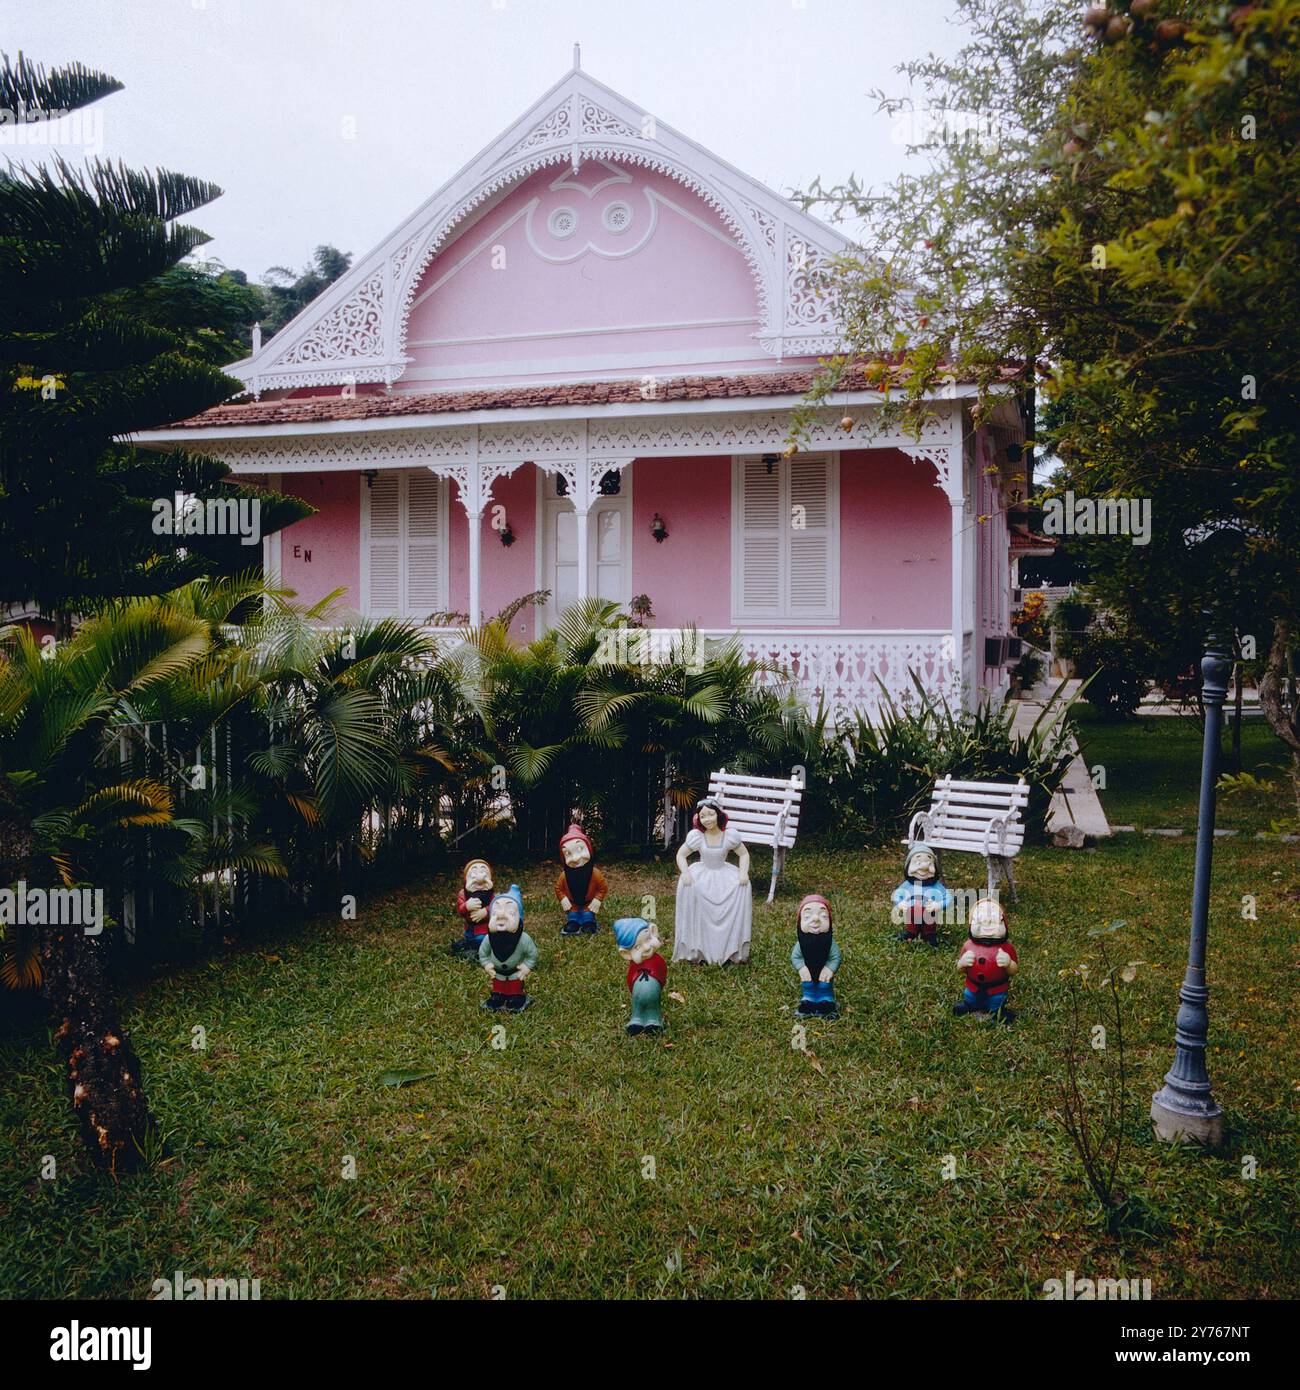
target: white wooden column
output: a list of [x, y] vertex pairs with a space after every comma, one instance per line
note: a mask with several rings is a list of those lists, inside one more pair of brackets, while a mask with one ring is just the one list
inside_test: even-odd
[[591, 466], [585, 454], [574, 469], [574, 484], [570, 490], [575, 511], [577, 555], [577, 577], [578, 601], [582, 601], [590, 597], [589, 550], [589, 509], [596, 490], [592, 483]]
[[482, 524], [484, 515], [492, 504], [492, 486], [498, 478], [510, 475], [522, 465], [522, 460], [499, 462], [493, 460], [483, 461], [478, 454], [478, 430], [474, 430], [470, 457], [460, 461], [427, 465], [432, 473], [455, 480], [468, 525], [468, 619], [471, 626], [478, 626], [482, 620], [481, 575]]
[[481, 509], [477, 511], [467, 511], [469, 531], [469, 586], [468, 613], [470, 626], [477, 627], [481, 620], [481, 546], [482, 514]]
[[973, 672], [966, 671], [964, 661], [964, 641], [966, 602], [966, 550], [971, 519], [967, 513], [964, 458], [960, 431], [961, 415], [959, 410], [950, 408], [945, 441], [941, 438], [932, 443], [917, 443], [910, 440], [901, 440], [898, 446], [915, 461], [928, 463], [935, 468], [935, 483], [946, 495], [950, 508], [950, 622], [952, 666], [955, 683], [959, 685], [969, 676], [973, 679]]
[[964, 554], [966, 519], [964, 498], [950, 496], [951, 548], [951, 621], [953, 648], [953, 664], [960, 680], [963, 675], [964, 625], [964, 589], [965, 569]]

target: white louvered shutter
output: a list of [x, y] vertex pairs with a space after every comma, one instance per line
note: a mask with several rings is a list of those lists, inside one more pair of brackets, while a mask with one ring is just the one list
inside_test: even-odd
[[788, 571], [788, 614], [791, 619], [825, 620], [834, 609], [832, 509], [833, 494], [830, 456], [795, 456], [789, 461], [790, 529]]
[[783, 601], [782, 470], [779, 463], [769, 468], [760, 458], [741, 460], [737, 503], [739, 515], [738, 540], [740, 551], [738, 569], [739, 595], [738, 616], [744, 619], [780, 618]]
[[407, 474], [406, 542], [407, 578], [404, 608], [407, 616], [417, 622], [425, 622], [431, 614], [445, 607], [440, 590], [444, 538], [442, 534], [440, 479], [427, 469], [417, 469]]
[[401, 611], [401, 552], [402, 548], [401, 523], [401, 475], [393, 470], [381, 470], [373, 480], [367, 494], [369, 522], [367, 539], [369, 579], [365, 611], [376, 616], [393, 616]]

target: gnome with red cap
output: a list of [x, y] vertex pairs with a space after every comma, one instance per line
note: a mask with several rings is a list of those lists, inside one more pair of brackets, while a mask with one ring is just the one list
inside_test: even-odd
[[487, 933], [489, 910], [494, 893], [494, 877], [491, 865], [482, 858], [470, 859], [465, 867], [462, 886], [453, 905], [463, 924], [463, 935], [453, 941], [449, 949], [452, 955], [476, 962], [483, 940]]
[[600, 929], [596, 917], [607, 894], [608, 884], [602, 873], [592, 862], [593, 848], [589, 838], [579, 825], [572, 823], [560, 840], [559, 847], [564, 866], [555, 883], [556, 897], [567, 916], [561, 935], [594, 934]]
[[833, 986], [834, 977], [840, 967], [841, 955], [837, 942], [833, 939], [831, 905], [822, 895], [808, 894], [800, 901], [796, 917], [797, 938], [791, 953], [791, 959], [802, 983], [802, 998], [795, 1011], [798, 1017], [837, 1018], [838, 1012]]

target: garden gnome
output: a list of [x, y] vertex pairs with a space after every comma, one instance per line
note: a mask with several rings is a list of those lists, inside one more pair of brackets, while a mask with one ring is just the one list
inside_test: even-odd
[[802, 983], [802, 998], [795, 1011], [798, 1017], [837, 1018], [838, 1011], [834, 995], [833, 979], [841, 964], [840, 948], [833, 938], [831, 908], [827, 899], [821, 895], [808, 894], [800, 901], [796, 916], [797, 939], [791, 953], [791, 961]]
[[489, 912], [488, 930], [480, 948], [479, 960], [492, 982], [492, 993], [482, 1006], [488, 1010], [518, 1012], [528, 1007], [532, 1001], [525, 991], [525, 982], [536, 966], [538, 953], [534, 941], [523, 929], [524, 908], [518, 885], [512, 884], [507, 891], [493, 898]]
[[592, 862], [592, 845], [590, 839], [578, 825], [572, 823], [558, 844], [565, 867], [557, 878], [555, 889], [557, 899], [567, 916], [561, 935], [594, 934], [599, 930], [596, 916], [607, 894], [608, 882]]
[[954, 1014], [983, 1013], [990, 1020], [1004, 1019], [1009, 1022], [1014, 1015], [1006, 1006], [1010, 981], [1019, 968], [1016, 949], [1007, 938], [1007, 929], [1004, 912], [1000, 902], [993, 898], [983, 898], [976, 903], [970, 918], [969, 935], [956, 966], [965, 973], [966, 982], [962, 999], [953, 1006]]
[[901, 941], [914, 941], [919, 937], [929, 946], [937, 946], [936, 924], [952, 903], [952, 894], [940, 879], [937, 853], [922, 840], [909, 844], [904, 863], [904, 879], [893, 892], [894, 920], [904, 925], [896, 938]]
[[662, 944], [656, 927], [642, 917], [616, 919], [613, 929], [619, 952], [628, 962], [627, 985], [631, 995], [632, 1015], [624, 1030], [633, 1036], [643, 1033], [658, 1034], [664, 1028], [660, 1001], [667, 974], [667, 963], [660, 951]]
[[[719, 802], [710, 797], [698, 803], [690, 831], [675, 856], [680, 875], [676, 895], [674, 960], [715, 963], [741, 963], [749, 959], [752, 928], [752, 897], [749, 876], [749, 853], [738, 832], [728, 826], [728, 819]], [[700, 855], [696, 864], [688, 862], [691, 852]], [[734, 851], [738, 864], [726, 862]]]
[[493, 893], [494, 879], [490, 864], [484, 859], [471, 859], [465, 867], [462, 886], [455, 901], [455, 909], [463, 923], [463, 935], [451, 944], [450, 951], [454, 955], [476, 960], [484, 937], [487, 932], [488, 912]]

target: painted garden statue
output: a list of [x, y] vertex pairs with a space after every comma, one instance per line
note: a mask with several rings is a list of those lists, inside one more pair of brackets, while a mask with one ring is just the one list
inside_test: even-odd
[[629, 1035], [658, 1034], [664, 1027], [661, 1009], [661, 997], [667, 976], [667, 963], [660, 951], [662, 943], [655, 925], [639, 917], [616, 919], [613, 928], [620, 955], [629, 962], [627, 973], [627, 986], [631, 995], [632, 1014], [624, 1029]]

